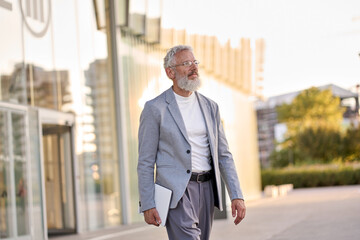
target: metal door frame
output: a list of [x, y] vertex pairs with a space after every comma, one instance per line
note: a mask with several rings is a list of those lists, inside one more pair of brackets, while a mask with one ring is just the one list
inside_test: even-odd
[[[18, 236], [7, 238], [5, 239], [15, 239], [28, 240], [32, 238], [33, 232], [32, 228], [33, 218], [33, 210], [32, 205], [33, 201], [32, 188], [31, 168], [30, 153], [30, 147], [29, 143], [30, 143], [28, 116], [28, 110], [27, 106], [0, 101], [0, 110], [3, 109], [6, 113], [6, 117], [9, 123], [11, 123], [11, 113], [15, 113], [24, 114], [25, 124], [24, 129], [25, 127], [26, 145], [25, 147], [26, 151], [26, 165], [27, 185], [29, 190], [28, 193], [28, 201], [27, 206], [29, 210], [29, 221], [28, 225], [29, 229], [29, 235], [22, 236]], [[13, 233], [17, 232], [16, 225], [17, 227], [16, 218], [16, 207], [12, 202], [10, 207], [13, 215], [12, 222], [12, 231]], [[11, 141], [12, 139], [12, 124], [8, 129], [7, 133]], [[11, 158], [13, 154], [12, 150], [13, 146], [12, 147], [12, 141], [9, 144], [9, 153]], [[11, 172], [13, 172], [14, 166], [14, 162], [10, 160], [9, 168]], [[14, 174], [10, 172], [11, 184], [14, 183]], [[12, 189], [10, 194], [14, 194], [13, 193]], [[14, 196], [11, 197], [15, 200]], [[10, 186], [13, 188], [16, 186]]]
[[[80, 228], [79, 220], [80, 216], [79, 201], [79, 174], [76, 162], [75, 145], [75, 115], [70, 113], [66, 113], [48, 109], [38, 108], [39, 130], [39, 135], [41, 140], [42, 134], [42, 124], [50, 124], [68, 126], [72, 128], [70, 132], [71, 136], [71, 148], [72, 164], [73, 174], [72, 172], [73, 180], [74, 207], [75, 219], [75, 232], [78, 233]], [[42, 209], [44, 222], [44, 239], [48, 239], [47, 221], [46, 210], [45, 182], [44, 161], [43, 142], [40, 140], [41, 175], [42, 193], [43, 204]]]

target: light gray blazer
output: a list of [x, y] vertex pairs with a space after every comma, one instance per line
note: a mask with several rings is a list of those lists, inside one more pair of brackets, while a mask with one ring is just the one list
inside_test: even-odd
[[[140, 211], [142, 212], [155, 207], [154, 196], [154, 180], [159, 184], [172, 190], [173, 194], [171, 199], [170, 208], [175, 208], [182, 197], [188, 184], [191, 174], [192, 165], [191, 158], [191, 150], [184, 122], [175, 98], [172, 88], [170, 88], [154, 99], [147, 102], [141, 114], [139, 132], [139, 155], [137, 171], [138, 171], [138, 182], [140, 198]], [[197, 98], [205, 120], [209, 141], [213, 164], [213, 169], [215, 174], [216, 188], [214, 188], [215, 206], [222, 210], [222, 206], [220, 174], [225, 183], [229, 193], [230, 199], [243, 198], [232, 155], [229, 151], [222, 124], [220, 118], [218, 106], [215, 102], [196, 92], [195, 93]], [[154, 178], [154, 169], [156, 173], [156, 178]]]

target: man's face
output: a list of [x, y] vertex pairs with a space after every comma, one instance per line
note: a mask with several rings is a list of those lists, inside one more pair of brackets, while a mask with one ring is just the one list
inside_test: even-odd
[[187, 91], [195, 91], [199, 88], [200, 84], [200, 81], [198, 71], [198, 67], [195, 63], [194, 65], [195, 58], [192, 52], [187, 50], [184, 50], [177, 53], [176, 52], [175, 59], [176, 63], [174, 65], [182, 64], [183, 63], [189, 61], [193, 62], [193, 64], [189, 66], [185, 66], [181, 65], [174, 67], [173, 70], [175, 71], [175, 75], [174, 84], [178, 86], [180, 88]]

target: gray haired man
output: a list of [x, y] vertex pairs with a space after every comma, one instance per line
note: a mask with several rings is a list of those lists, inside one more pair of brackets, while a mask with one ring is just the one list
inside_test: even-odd
[[245, 217], [246, 210], [232, 155], [229, 150], [219, 113], [218, 105], [213, 101], [197, 92], [200, 85], [198, 70], [198, 62], [195, 58], [191, 46], [178, 45], [170, 49], [164, 59], [164, 67], [167, 75], [173, 82], [172, 87], [146, 103], [140, 118], [139, 137], [138, 179], [140, 198], [140, 209], [144, 214], [145, 222], [158, 226], [162, 222], [155, 207], [154, 194], [154, 172], [156, 164], [156, 183], [172, 190], [173, 194], [170, 205], [166, 226], [169, 239], [174, 240], [200, 239], [204, 240], [209, 238], [213, 220], [214, 206], [222, 210], [221, 185], [221, 176], [224, 181], [228, 190], [231, 201], [232, 214], [236, 225]]

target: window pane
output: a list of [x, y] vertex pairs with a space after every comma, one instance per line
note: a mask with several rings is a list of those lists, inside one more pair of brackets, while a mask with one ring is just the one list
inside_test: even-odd
[[[137, 137], [140, 115], [145, 102], [155, 97], [161, 92], [170, 87], [171, 81], [164, 81], [165, 76], [160, 75], [165, 72], [161, 70], [162, 61], [159, 49], [150, 47], [150, 44], [145, 44], [137, 39], [123, 32], [122, 35], [117, 36], [121, 39], [119, 46], [119, 53], [122, 65], [120, 69], [121, 76], [124, 82], [124, 91], [126, 104], [125, 115], [127, 126], [127, 139], [130, 139], [127, 144], [128, 148], [128, 160], [129, 172], [136, 173], [137, 164], [138, 154], [137, 148], [138, 144]], [[137, 174], [130, 174], [130, 198], [134, 200], [139, 198], [137, 184]], [[131, 215], [133, 221], [141, 221], [142, 216], [138, 214], [138, 207], [136, 204], [132, 204]]]
[[28, 198], [27, 178], [26, 171], [26, 145], [25, 122], [25, 118], [23, 114], [11, 113], [12, 131], [13, 149], [14, 169], [15, 183], [16, 205], [17, 231], [19, 236], [25, 235], [29, 234], [28, 219], [29, 219]]
[[7, 133], [8, 125], [6, 120], [7, 114], [3, 112], [0, 112], [0, 172], [0, 238], [5, 238], [12, 237], [11, 228], [12, 219], [10, 199], [10, 183], [9, 164], [8, 159], [9, 161], [8, 148], [8, 137]]
[[[39, 19], [39, 15], [33, 12], [24, 18], [26, 28], [23, 33], [24, 45], [24, 54], [26, 87], [27, 103], [32, 106], [37, 106], [52, 109], [70, 111], [64, 107], [65, 105], [72, 102], [72, 97], [70, 93], [71, 88], [69, 81], [71, 74], [63, 63], [71, 59], [68, 63], [75, 67], [77, 58], [74, 39], [75, 33], [69, 31], [73, 30], [76, 26], [64, 32], [60, 30], [67, 29], [66, 27], [59, 27], [53, 19], [58, 17], [61, 13], [62, 17], [63, 25], [66, 26], [68, 21], [75, 23], [73, 11], [74, 7], [63, 4], [59, 6], [59, 1], [51, 1], [52, 7], [49, 6], [50, 1], [40, 1], [43, 5], [41, 13], [43, 20]], [[26, 8], [29, 6], [35, 8], [35, 4], [39, 1], [19, 1], [22, 2], [29, 2], [23, 7]], [[55, 39], [65, 43], [62, 46], [55, 45], [58, 43]], [[72, 42], [72, 47], [66, 47]], [[62, 58], [68, 54], [69, 58]], [[50, 18], [51, 18], [50, 24], [47, 24]], [[62, 53], [60, 57], [58, 53]]]
[[[108, 53], [108, 47], [107, 32], [97, 30], [93, 1], [78, 1], [77, 16], [80, 30], [78, 34], [80, 44], [79, 49], [79, 55], [81, 72], [78, 76], [82, 78], [77, 82], [79, 89], [81, 89], [83, 100], [82, 105], [74, 106], [81, 110], [82, 120], [81, 128], [76, 128], [83, 131], [77, 134], [81, 139], [81, 146], [82, 154], [78, 156], [79, 168], [81, 179], [82, 179], [80, 188], [83, 195], [80, 199], [80, 208], [81, 216], [89, 229], [94, 229], [106, 226], [114, 226], [121, 223], [121, 208], [120, 189], [119, 162], [117, 150], [116, 122], [115, 118], [116, 114], [114, 100], [114, 94], [113, 80], [111, 68], [111, 59]], [[58, 20], [54, 19], [54, 22], [59, 20], [59, 25], [63, 24], [63, 20], [60, 15]], [[73, 5], [73, 0], [68, 3]], [[70, 22], [69, 27], [74, 26]], [[105, 3], [108, 1], [100, 0]]]
[[5, 162], [0, 160], [0, 238], [4, 238], [11, 237], [10, 232], [11, 221], [11, 217], [10, 192], [10, 186], [9, 188], [10, 183], [9, 174], [7, 174], [9, 171], [9, 166], [8, 162]]
[[21, 29], [22, 21], [18, 14], [20, 11], [19, 4], [15, 4], [15, 1], [6, 1], [8, 2], [12, 2], [12, 9], [7, 9], [0, 7], [0, 41], [1, 39], [0, 49], [0, 100], [9, 102], [25, 104], [26, 102], [26, 88], [24, 75], [22, 45], [22, 34]]
[[31, 170], [32, 192], [32, 215], [33, 239], [40, 240], [44, 239], [44, 224], [42, 207], [43, 205], [42, 193], [41, 174], [40, 144], [39, 129], [39, 122], [37, 109], [29, 109], [29, 121], [30, 151], [30, 156], [29, 160], [30, 162]]

